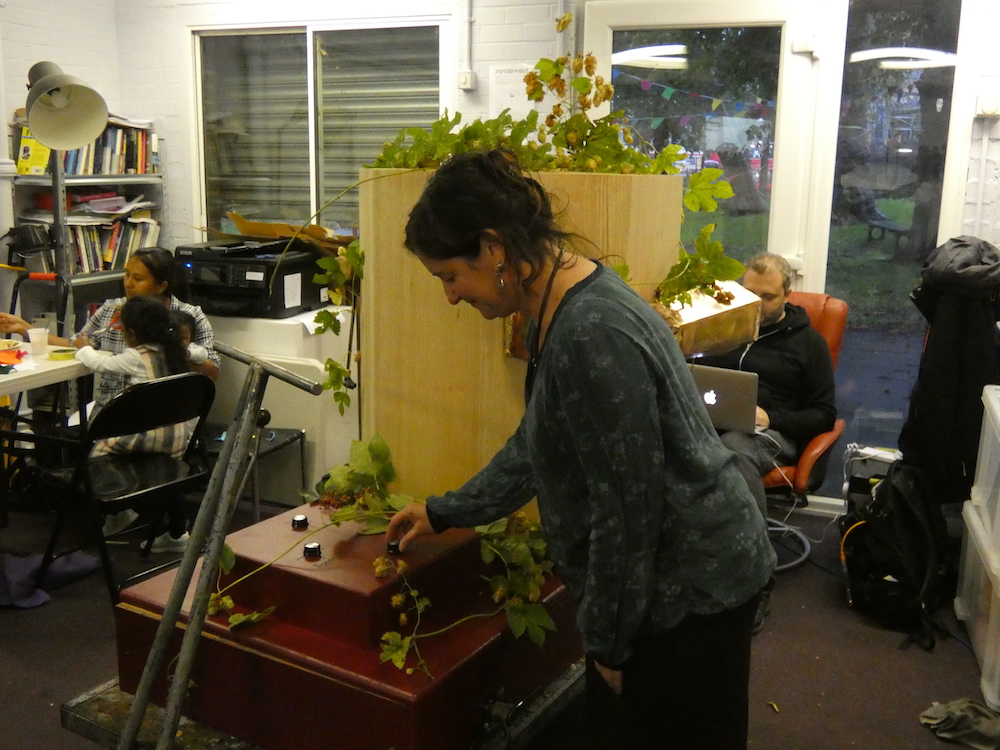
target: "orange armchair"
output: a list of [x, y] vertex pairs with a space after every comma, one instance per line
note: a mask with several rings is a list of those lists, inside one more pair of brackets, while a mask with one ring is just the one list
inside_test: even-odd
[[[836, 419], [832, 430], [816, 436], [807, 445], [794, 466], [777, 467], [763, 477], [763, 484], [767, 493], [790, 492], [796, 505], [805, 505], [807, 492], [821, 485], [832, 448], [844, 432], [846, 424], [844, 419]], [[830, 351], [833, 368], [836, 369], [847, 319], [848, 306], [844, 301], [825, 294], [792, 291], [788, 301], [805, 309], [812, 325], [825, 339]]]

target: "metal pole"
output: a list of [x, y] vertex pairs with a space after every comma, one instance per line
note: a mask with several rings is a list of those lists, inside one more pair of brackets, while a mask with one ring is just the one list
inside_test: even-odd
[[161, 668], [201, 551], [208, 542], [192, 609], [182, 643], [180, 659], [172, 681], [157, 750], [171, 749], [180, 719], [181, 707], [207, 611], [210, 593], [232, 511], [242, 493], [241, 477], [245, 479], [251, 458], [249, 447], [269, 374], [315, 395], [322, 393], [322, 385], [217, 341], [214, 346], [217, 351], [250, 366], [232, 423], [229, 428], [192, 530], [189, 543], [167, 602], [133, 701], [130, 714], [117, 746], [118, 750], [132, 750], [150, 699], [153, 684]]
[[[217, 514], [227, 467], [231, 465], [235, 444], [228, 431], [193, 526], [190, 539], [166, 604], [136, 691], [129, 716], [118, 743], [118, 750], [131, 750], [136, 739], [150, 699], [154, 681], [159, 673], [187, 591], [213, 519]], [[252, 379], [248, 377], [237, 405], [237, 414], [244, 414], [252, 384]]]
[[[171, 750], [180, 720], [184, 700], [207, 613], [212, 588], [217, 578], [217, 568], [222, 556], [229, 519], [233, 508], [239, 500], [243, 479], [246, 475], [250, 458], [250, 446], [268, 377], [257, 364], [252, 364], [248, 375], [249, 389], [248, 408], [236, 417], [237, 427], [234, 450], [237, 459], [226, 466], [222, 495], [222, 504], [218, 506], [212, 521], [211, 530], [181, 647], [176, 668], [170, 684], [163, 722], [156, 750]], [[232, 439], [227, 431], [226, 442]]]

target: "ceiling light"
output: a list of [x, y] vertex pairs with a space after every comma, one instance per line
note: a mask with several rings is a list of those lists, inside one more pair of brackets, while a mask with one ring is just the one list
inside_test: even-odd
[[849, 62], [853, 63], [874, 60], [879, 60], [879, 66], [884, 69], [914, 69], [955, 66], [957, 58], [957, 54], [931, 49], [904, 47], [888, 47], [865, 50], [852, 53], [849, 58]]
[[658, 45], [641, 47], [614, 53], [611, 58], [612, 65], [662, 69], [687, 69], [687, 64], [686, 51], [686, 45], [680, 44]]

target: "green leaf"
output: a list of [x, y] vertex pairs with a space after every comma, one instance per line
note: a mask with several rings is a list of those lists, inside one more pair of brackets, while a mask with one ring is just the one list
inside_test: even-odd
[[508, 623], [515, 637], [521, 637], [527, 629], [529, 622], [523, 608], [514, 606], [508, 605], [505, 610]]
[[384, 517], [372, 516], [366, 516], [362, 521], [362, 526], [358, 533], [367, 536], [385, 533], [388, 529], [389, 519]]
[[216, 592], [211, 594], [210, 597], [207, 612], [208, 616], [213, 616], [217, 614], [221, 611], [230, 611], [235, 605], [233, 599], [227, 595], [222, 595]]
[[349, 465], [341, 465], [330, 469], [329, 476], [325, 484], [325, 489], [332, 489], [344, 493], [354, 491], [357, 485], [356, 473]]
[[490, 544], [484, 542], [480, 544], [481, 554], [481, 558], [485, 565], [491, 564], [496, 558], [496, 552]]
[[368, 445], [368, 451], [375, 468], [375, 474], [383, 484], [394, 481], [396, 476], [388, 446], [384, 439], [380, 435], [376, 433], [371, 438]]
[[593, 86], [591, 79], [588, 77], [575, 77], [570, 82], [570, 84], [580, 95], [585, 96], [591, 93]]
[[314, 322], [318, 324], [316, 331], [317, 334], [332, 331], [335, 335], [339, 335], [341, 330], [341, 321], [339, 316], [331, 311], [327, 310], [319, 310], [314, 318]]
[[220, 568], [223, 574], [229, 574], [234, 568], [236, 561], [235, 551], [226, 543], [224, 541], [219, 563]]
[[408, 495], [402, 494], [394, 494], [390, 493], [386, 500], [389, 507], [394, 511], [398, 512], [414, 501], [414, 498]]
[[260, 622], [274, 612], [274, 606], [266, 608], [263, 612], [252, 612], [244, 615], [239, 613], [229, 616], [229, 628], [233, 630]]
[[487, 525], [479, 526], [475, 528], [476, 532], [484, 536], [495, 536], [502, 535], [506, 530], [508, 526], [508, 518], [504, 517]]
[[365, 257], [364, 253], [361, 249], [359, 240], [355, 239], [349, 243], [344, 252], [347, 261], [355, 278], [360, 282], [363, 278], [363, 269]]
[[411, 643], [411, 637], [402, 637], [398, 632], [392, 631], [383, 634], [382, 638], [380, 658], [381, 662], [391, 661], [398, 669], [404, 669], [407, 656]]
[[535, 69], [544, 84], [554, 77], [561, 76], [565, 69], [563, 65], [557, 61], [545, 58], [541, 58], [536, 64]]
[[374, 462], [367, 443], [355, 440], [351, 444], [349, 455], [348, 465], [356, 472], [367, 474], [373, 476], [377, 476], [377, 470], [376, 463]]
[[536, 603], [528, 603], [525, 607], [525, 616], [530, 624], [550, 631], [556, 631], [556, 625], [543, 605]]

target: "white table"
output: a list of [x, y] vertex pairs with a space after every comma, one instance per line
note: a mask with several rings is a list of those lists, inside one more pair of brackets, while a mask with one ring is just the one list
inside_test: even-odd
[[21, 369], [16, 365], [12, 371], [5, 375], [0, 375], [0, 396], [5, 396], [20, 392], [76, 379], [85, 375], [89, 372], [81, 362], [75, 359], [67, 360], [51, 360], [46, 357], [35, 360], [35, 369]]
[[[0, 375], [0, 397], [76, 379], [88, 374], [89, 370], [78, 360], [51, 360], [46, 357], [35, 360], [35, 368], [26, 369], [16, 366], [7, 375]], [[0, 528], [8, 524], [7, 503], [9, 488], [5, 470], [0, 465]]]

